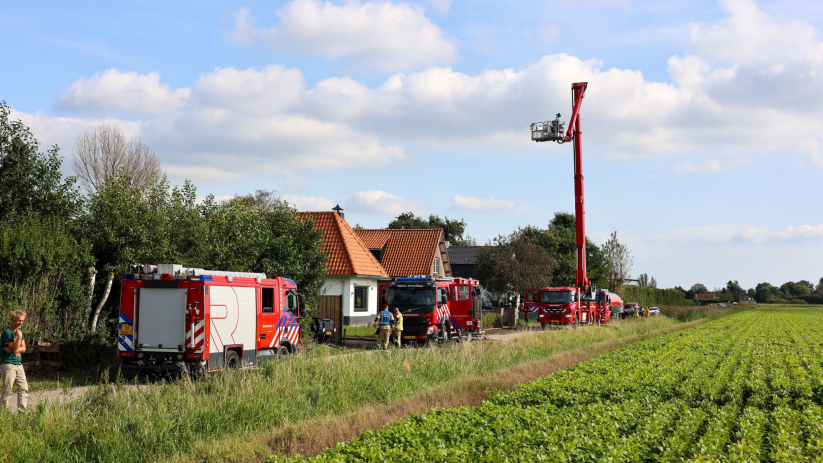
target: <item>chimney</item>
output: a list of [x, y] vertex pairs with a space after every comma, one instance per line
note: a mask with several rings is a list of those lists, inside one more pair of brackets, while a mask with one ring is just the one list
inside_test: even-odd
[[332, 210], [336, 212], [340, 217], [340, 218], [344, 218], [345, 216], [343, 212], [343, 208], [340, 207], [338, 203]]

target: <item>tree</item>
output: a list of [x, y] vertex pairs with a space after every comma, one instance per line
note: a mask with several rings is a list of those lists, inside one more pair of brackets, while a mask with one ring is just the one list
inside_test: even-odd
[[226, 200], [222, 201], [221, 204], [228, 207], [231, 207], [242, 203], [246, 206], [267, 211], [274, 211], [286, 203], [276, 194], [276, 190], [261, 190], [256, 190], [254, 194], [238, 195]]
[[473, 244], [473, 240], [469, 237], [464, 239], [466, 224], [463, 220], [450, 220], [447, 216], [443, 220], [437, 215], [431, 214], [427, 219], [417, 216], [412, 212], [403, 213], [398, 216], [388, 224], [387, 228], [392, 229], [422, 229], [441, 228], [444, 232], [444, 240], [449, 241], [451, 245], [466, 245]]
[[616, 291], [622, 286], [625, 279], [629, 276], [633, 263], [633, 258], [629, 249], [625, 244], [621, 244], [617, 238], [617, 233], [616, 231], [611, 234], [610, 239], [602, 245], [601, 250], [608, 263], [608, 288], [612, 291]]
[[823, 277], [821, 277], [815, 289], [815, 294], [819, 295], [823, 295]]
[[14, 220], [18, 217], [34, 214], [44, 217], [58, 218], [64, 224], [77, 215], [80, 207], [80, 197], [73, 177], [63, 178], [61, 172], [62, 160], [59, 155], [59, 148], [55, 145], [45, 153], [39, 153], [39, 143], [27, 127], [20, 121], [9, 120], [11, 110], [3, 100], [0, 104], [0, 222]]
[[27, 312], [26, 327], [26, 337], [32, 341], [37, 339], [60, 340], [74, 339], [85, 333], [88, 310], [85, 302], [87, 277], [84, 269], [93, 262], [88, 244], [74, 238], [68, 228], [58, 219], [31, 214], [12, 221], [0, 222], [0, 307], [5, 309], [0, 315], [1, 319], [8, 320], [12, 309], [21, 309]]
[[639, 275], [638, 280], [639, 285], [645, 287], [655, 287], [656, 289], [656, 280], [652, 277], [645, 273]]
[[[575, 219], [573, 214], [558, 211], [550, 222], [547, 231], [532, 227], [525, 228], [523, 232], [530, 235], [537, 242], [547, 249], [556, 261], [556, 268], [553, 280], [553, 284], [565, 286], [574, 286], [577, 263], [576, 230]], [[608, 285], [609, 273], [608, 261], [600, 247], [586, 238], [586, 263], [587, 277], [598, 287], [604, 287]]]
[[706, 294], [709, 292], [707, 288], [704, 284], [700, 283], [695, 283], [690, 289], [690, 291], [694, 294]]
[[766, 282], [762, 282], [757, 284], [755, 288], [755, 298], [756, 302], [761, 303], [765, 303], [770, 302], [773, 297], [779, 296], [779, 288], [774, 287], [770, 283]]
[[734, 301], [741, 301], [743, 297], [746, 293], [744, 289], [740, 285], [737, 280], [730, 280], [727, 284], [726, 288], [731, 295]]
[[796, 298], [810, 295], [811, 293], [808, 282], [803, 281], [795, 282], [787, 282], [780, 286], [780, 292], [788, 298]]
[[131, 138], [124, 134], [116, 124], [99, 126], [95, 129], [82, 133], [76, 138], [72, 163], [76, 173], [84, 187], [90, 192], [94, 192], [101, 187], [113, 176], [123, 169], [129, 170], [131, 176], [131, 181], [140, 188], [148, 187], [163, 175], [158, 154], [147, 145], [139, 140]]
[[201, 208], [203, 217], [208, 220], [209, 228], [205, 238], [207, 267], [240, 272], [262, 272], [270, 276], [283, 276], [294, 280], [310, 301], [318, 301], [325, 279], [326, 256], [323, 250], [322, 235], [309, 220], [303, 221], [297, 216], [297, 211], [279, 199], [270, 201], [250, 203], [242, 201], [242, 197], [236, 197], [224, 204], [215, 204], [213, 197], [208, 197]]
[[523, 229], [519, 229], [509, 235], [500, 235], [481, 248], [478, 257], [476, 268], [478, 279], [485, 288], [491, 291], [510, 295], [517, 294], [523, 294], [525, 290], [545, 287], [551, 282], [555, 267], [555, 263], [551, 255]]
[[134, 182], [129, 171], [121, 170], [112, 175], [88, 197], [87, 212], [82, 220], [95, 260], [95, 266], [89, 269], [92, 285], [95, 286], [97, 272], [103, 272], [106, 276], [103, 287], [96, 290], [99, 294], [88, 325], [91, 331], [96, 330], [99, 315], [107, 302], [117, 275], [124, 273], [129, 264], [140, 263], [157, 263], [165, 261], [170, 255], [171, 248], [166, 238], [166, 232], [178, 232], [167, 229], [166, 201], [169, 194], [168, 182], [154, 178], [153, 183], [141, 186]]

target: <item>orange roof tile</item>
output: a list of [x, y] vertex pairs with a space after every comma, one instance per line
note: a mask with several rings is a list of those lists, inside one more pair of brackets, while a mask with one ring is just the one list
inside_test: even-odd
[[354, 231], [361, 240], [371, 249], [385, 249], [381, 263], [391, 277], [399, 277], [413, 275], [430, 275], [435, 258], [439, 251], [439, 244], [442, 237], [442, 229], [365, 229]]
[[301, 217], [312, 216], [315, 228], [322, 231], [324, 244], [323, 249], [328, 257], [326, 271], [327, 275], [362, 275], [384, 277], [389, 277], [388, 273], [374, 257], [367, 246], [360, 240], [348, 223], [334, 211], [324, 212], [300, 212]]

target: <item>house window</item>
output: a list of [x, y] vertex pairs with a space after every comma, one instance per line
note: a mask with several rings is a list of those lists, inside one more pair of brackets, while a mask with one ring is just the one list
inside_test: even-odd
[[440, 272], [440, 261], [439, 257], [435, 257], [434, 262], [433, 270], [433, 274], [438, 275]]
[[368, 311], [368, 293], [369, 287], [354, 287], [354, 311], [359, 312], [363, 312]]

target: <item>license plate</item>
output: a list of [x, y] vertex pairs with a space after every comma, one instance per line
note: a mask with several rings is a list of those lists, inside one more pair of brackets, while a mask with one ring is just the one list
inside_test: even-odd
[[413, 339], [415, 339], [415, 337], [413, 336], [404, 336], [403, 338], [408, 340]]
[[332, 335], [332, 332], [331, 331], [327, 331], [326, 334], [327, 335]]
[[133, 335], [133, 326], [131, 325], [122, 324], [120, 327], [119, 334], [122, 336], [129, 336]]

